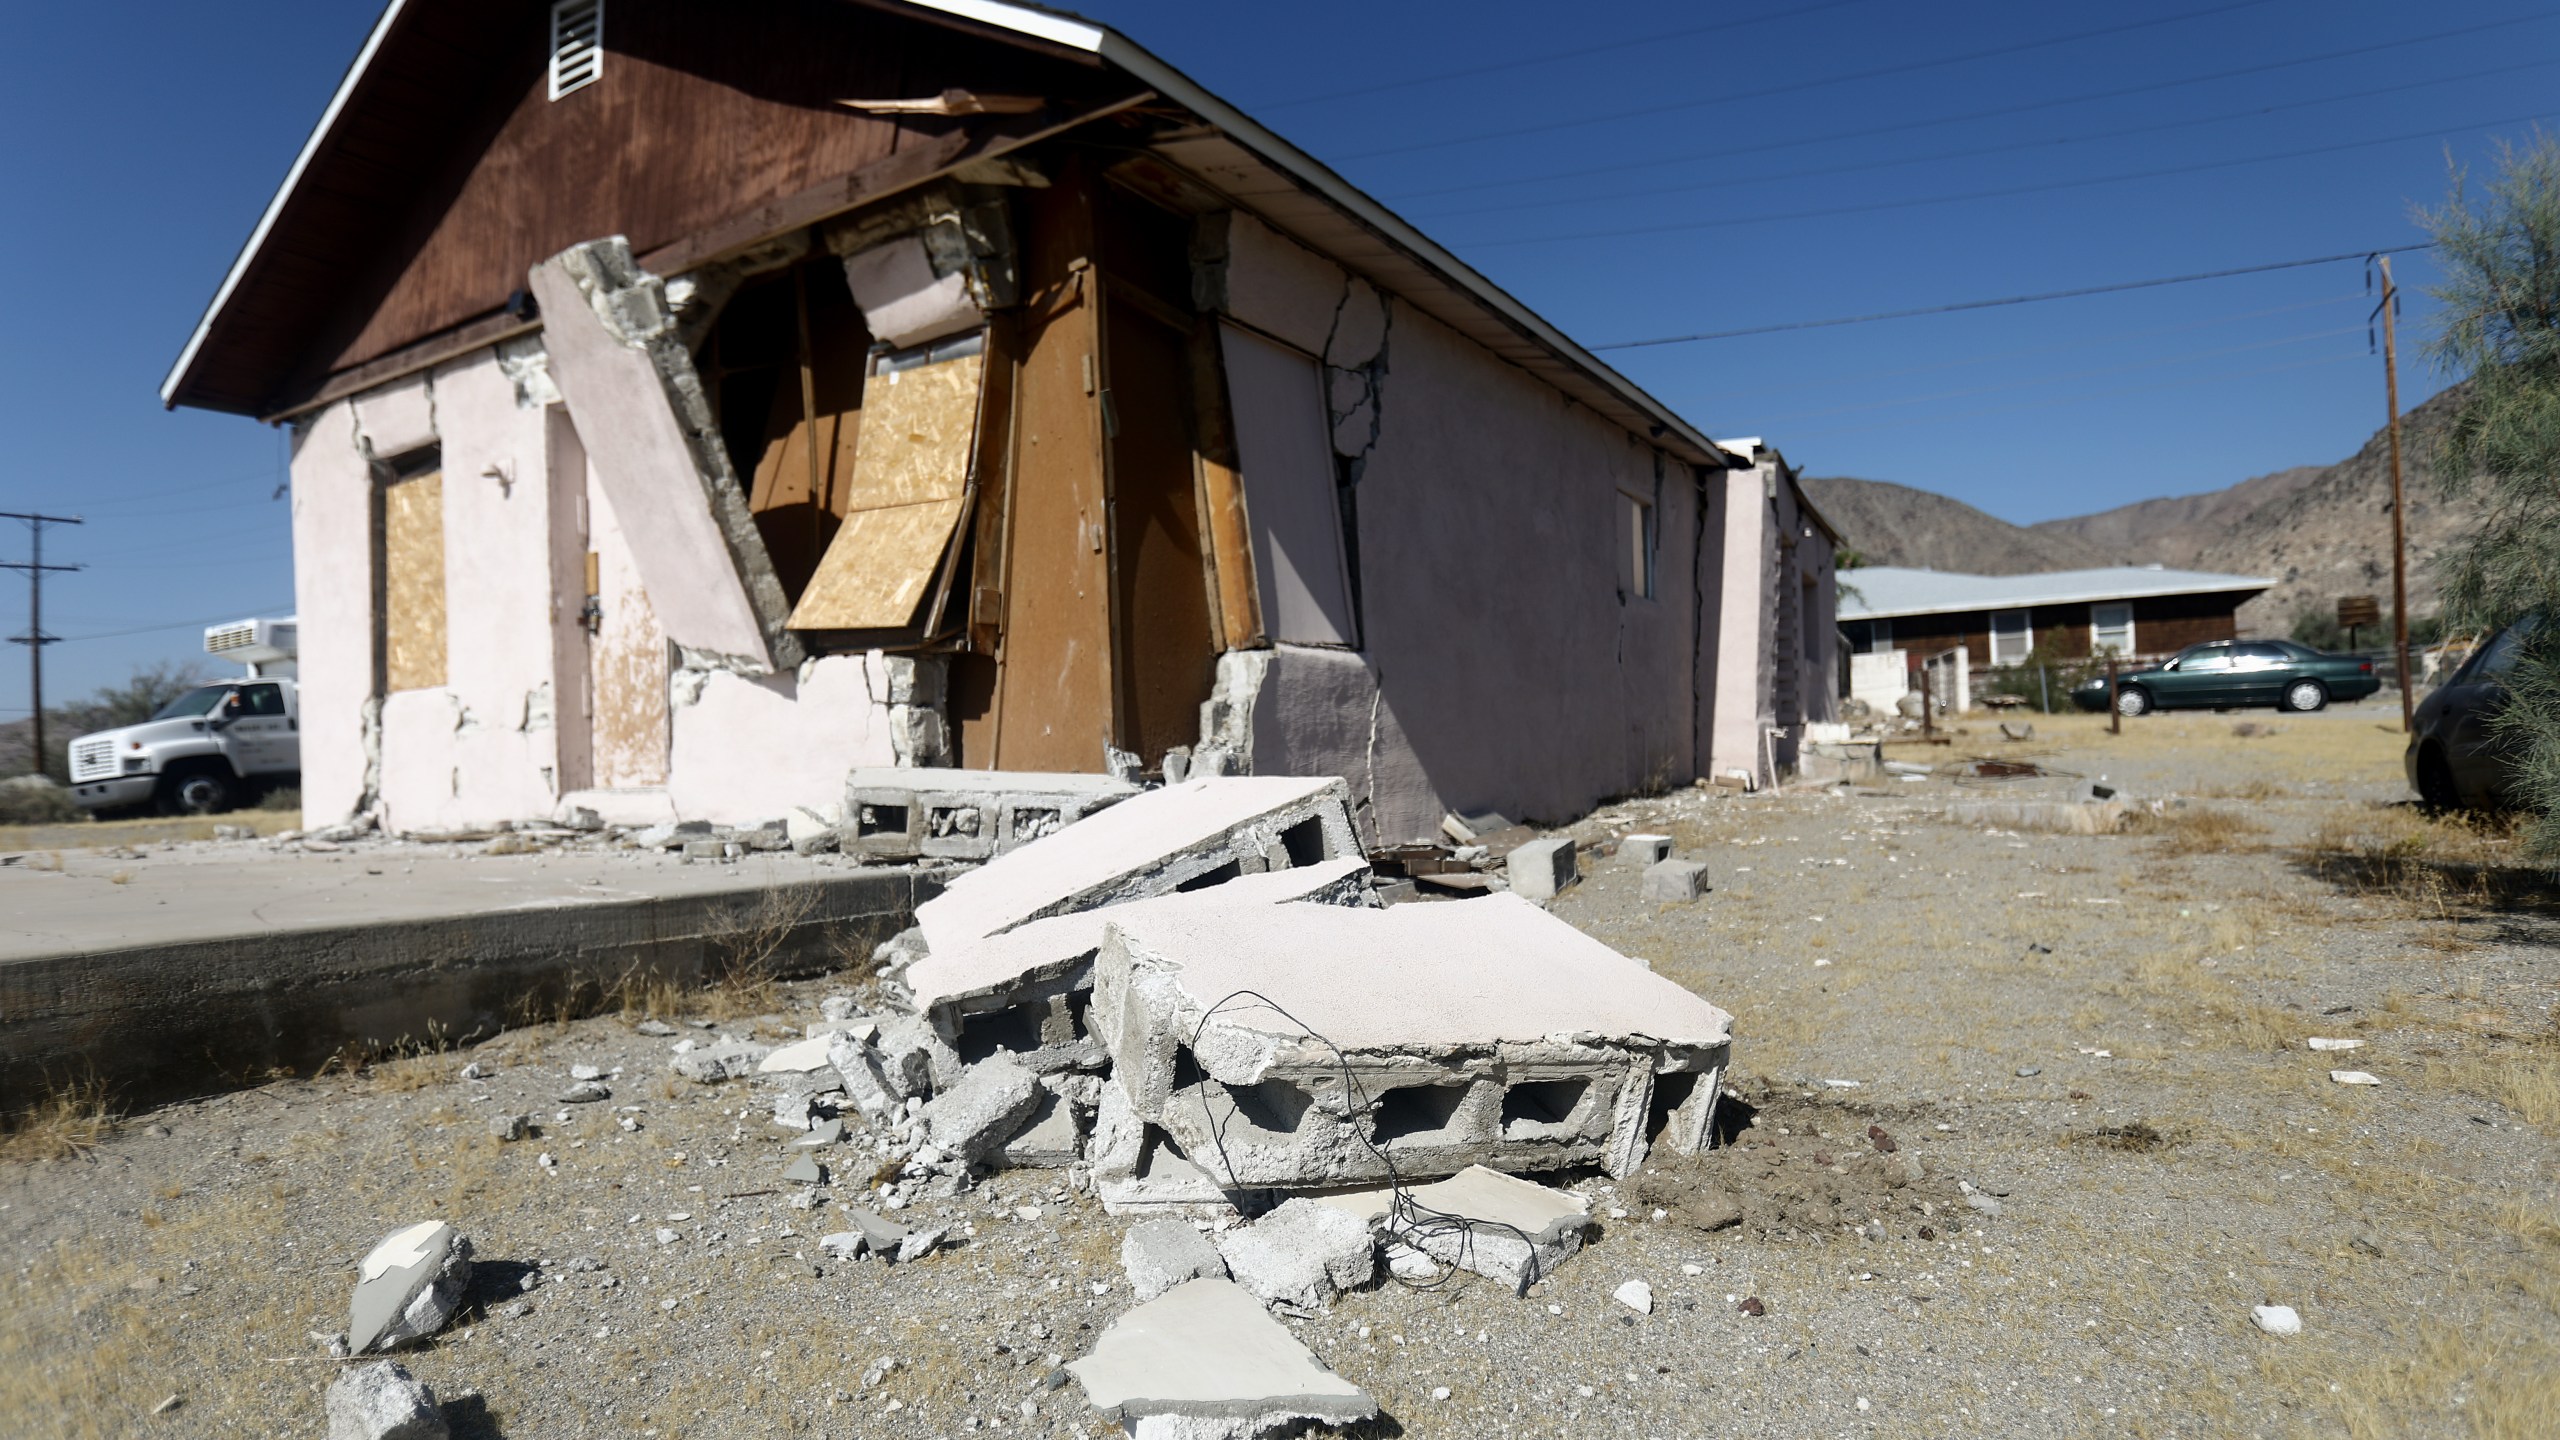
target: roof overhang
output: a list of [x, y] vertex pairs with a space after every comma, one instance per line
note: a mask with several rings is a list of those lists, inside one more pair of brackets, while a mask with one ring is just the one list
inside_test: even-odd
[[[2273, 588], [2279, 582], [2266, 578], [2230, 576], [2201, 581], [2148, 585], [1961, 597], [1939, 602], [1872, 607], [1844, 598], [1837, 618], [1843, 620], [1893, 619], [1917, 616], [2031, 608], [2045, 606], [2124, 601], [2194, 595], [2253, 593]], [[1855, 586], [1857, 570], [1840, 572], [1846, 585]]]
[[[1206, 130], [1185, 133], [1152, 146], [1158, 157], [1252, 213], [1600, 413], [1691, 464], [1742, 470], [1753, 462], [1727, 450], [1382, 204], [1159, 58], [1110, 28], [1064, 12], [1001, 0], [862, 0], [878, 8], [907, 10], [1001, 33], [1115, 66], [1205, 122]], [[161, 386], [163, 404], [175, 406], [211, 333], [403, 11], [422, 0], [390, 0]]]

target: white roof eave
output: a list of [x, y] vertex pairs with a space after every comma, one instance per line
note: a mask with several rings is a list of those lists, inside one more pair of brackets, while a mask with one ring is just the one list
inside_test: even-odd
[[[2279, 581], [2265, 577], [2217, 576], [2212, 581], [2014, 595], [2001, 594], [1940, 602], [1867, 608], [1844, 597], [1837, 614], [1840, 620], [1888, 619], [1918, 616], [2137, 599], [2273, 588]], [[1855, 587], [1857, 570], [1840, 572], [1844, 586]]]

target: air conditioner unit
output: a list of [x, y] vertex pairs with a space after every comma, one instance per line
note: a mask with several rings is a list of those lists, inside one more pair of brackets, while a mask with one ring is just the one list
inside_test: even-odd
[[297, 657], [297, 617], [249, 619], [206, 628], [204, 648], [209, 655], [246, 666], [253, 676], [274, 673], [273, 667], [288, 666]]

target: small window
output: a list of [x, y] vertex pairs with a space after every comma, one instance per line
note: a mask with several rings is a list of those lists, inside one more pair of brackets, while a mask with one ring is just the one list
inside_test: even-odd
[[1655, 559], [1656, 541], [1654, 508], [1650, 503], [1622, 493], [1619, 524], [1620, 584], [1623, 593], [1631, 597], [1651, 598], [1655, 597]]
[[2131, 655], [2135, 650], [2132, 606], [2128, 603], [2093, 604], [2091, 611], [2092, 655], [2104, 655], [2111, 652], [2120, 656]]
[[244, 686], [238, 693], [237, 706], [239, 715], [257, 717], [281, 717], [286, 713], [280, 686], [271, 683]]
[[2028, 611], [2022, 610], [1993, 611], [1990, 617], [1990, 662], [1994, 667], [2021, 664], [2027, 659], [2033, 648], [2033, 632]]
[[551, 38], [548, 95], [553, 102], [595, 81], [600, 75], [602, 57], [601, 36], [603, 0], [557, 0], [551, 11]]

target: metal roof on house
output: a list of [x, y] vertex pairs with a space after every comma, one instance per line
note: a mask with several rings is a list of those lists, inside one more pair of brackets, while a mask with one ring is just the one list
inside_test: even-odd
[[1842, 572], [1838, 617], [1843, 621], [2182, 595], [2266, 590], [2278, 582], [2268, 578], [2145, 567], [2118, 567], [1999, 576], [1976, 575], [1905, 567], [1875, 566]]

